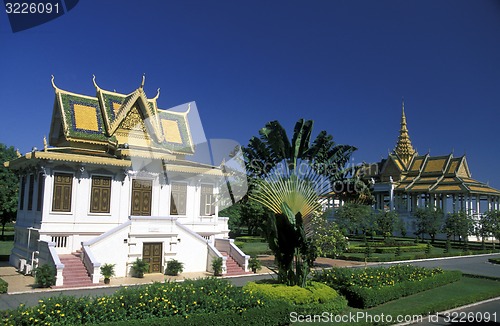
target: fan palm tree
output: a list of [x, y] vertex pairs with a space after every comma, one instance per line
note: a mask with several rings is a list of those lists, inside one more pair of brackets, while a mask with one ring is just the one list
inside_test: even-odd
[[266, 236], [271, 250], [274, 252], [278, 270], [278, 281], [290, 285], [296, 285], [305, 286], [310, 267], [309, 265], [311, 249], [310, 242], [311, 233], [310, 224], [310, 218], [314, 212], [322, 209], [317, 196], [329, 190], [322, 181], [323, 177], [317, 174], [311, 169], [306, 173], [298, 175], [293, 172], [278, 174], [270, 174], [265, 178], [257, 181], [255, 187], [250, 195], [251, 199], [259, 202], [273, 211], [275, 215], [268, 218], [267, 232]]
[[248, 146], [243, 149], [247, 165], [247, 171], [251, 177], [261, 178], [266, 175], [278, 165], [284, 163], [291, 170], [295, 169], [298, 165], [300, 161], [305, 162], [315, 169], [317, 173], [330, 177], [333, 181], [341, 179], [347, 171], [344, 168], [356, 148], [349, 145], [336, 145], [332, 136], [325, 131], [321, 131], [311, 143], [311, 135], [313, 127], [313, 121], [309, 120], [299, 119], [295, 125], [293, 137], [290, 141], [285, 130], [278, 121], [272, 121], [268, 123], [259, 132], [260, 137], [252, 137], [249, 142]]

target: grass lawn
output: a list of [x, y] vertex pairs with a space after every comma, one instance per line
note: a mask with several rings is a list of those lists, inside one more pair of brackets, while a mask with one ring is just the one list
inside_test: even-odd
[[[14, 232], [7, 232], [6, 230], [5, 235], [5, 239], [4, 241], [0, 241], [0, 255], [10, 255], [11, 251], [13, 247], [13, 242]], [[1, 233], [1, 229], [0, 231]]]
[[238, 243], [238, 247], [247, 255], [253, 256], [270, 254], [272, 253], [268, 246], [267, 242], [246, 242], [244, 243]]
[[[430, 313], [433, 313], [488, 299], [493, 297], [500, 296], [500, 281], [479, 278], [463, 277], [460, 281], [403, 298], [369, 309], [364, 310], [360, 309], [348, 308], [346, 314], [350, 313], [355, 315], [361, 311], [372, 316], [384, 314], [393, 316], [393, 322], [387, 324], [394, 324], [396, 320], [397, 315], [409, 316], [410, 315], [421, 315], [426, 316]], [[373, 322], [343, 323], [333, 323], [308, 323], [315, 325], [373, 325]]]

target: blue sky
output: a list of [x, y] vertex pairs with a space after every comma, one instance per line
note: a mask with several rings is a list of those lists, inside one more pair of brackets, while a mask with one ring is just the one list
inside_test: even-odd
[[314, 119], [316, 133], [323, 129], [332, 134], [337, 142], [359, 147], [353, 158], [356, 163], [377, 161], [394, 148], [399, 128], [402, 96], [404, 100], [411, 140], [420, 154], [445, 155], [453, 151], [456, 156], [466, 154], [474, 178], [500, 189], [500, 138], [498, 133], [500, 113], [500, 0], [367, 1], [153, 1], [85, 0], [58, 19], [25, 31], [12, 33], [5, 13], [0, 11], [0, 90], [2, 115], [0, 133], [0, 141], [26, 152], [33, 146], [41, 147], [43, 136], [49, 132], [54, 96], [50, 80], [52, 73], [59, 88], [93, 96], [92, 73], [101, 88], [128, 93], [140, 86], [142, 74], [146, 74], [145, 92], [152, 98], [161, 87], [159, 106], [166, 109], [191, 101], [196, 101], [207, 138], [232, 138], [244, 145], [268, 121], [277, 119], [291, 132], [298, 118]]

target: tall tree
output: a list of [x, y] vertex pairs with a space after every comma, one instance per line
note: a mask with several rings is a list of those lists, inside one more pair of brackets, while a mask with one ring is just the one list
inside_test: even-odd
[[[482, 216], [479, 222], [479, 228], [482, 229], [480, 235], [483, 239], [484, 243], [484, 236], [493, 236], [496, 240], [500, 240], [500, 210], [491, 210], [493, 211], [488, 211], [484, 214]], [[493, 240], [493, 246], [495, 249], [495, 243]]]
[[11, 160], [17, 157], [16, 151], [13, 146], [8, 147], [0, 142], [0, 216], [2, 227], [2, 233], [1, 235], [3, 241], [4, 237], [4, 232], [6, 224], [15, 220], [18, 203], [18, 177], [10, 170], [5, 167], [3, 163]]
[[360, 204], [355, 202], [353, 203], [347, 203], [340, 207], [335, 210], [334, 219], [340, 228], [344, 235], [356, 234], [359, 232], [365, 233], [366, 227], [369, 223], [371, 216], [372, 211], [370, 206]]
[[472, 217], [464, 211], [457, 212], [448, 214], [442, 229], [443, 232], [446, 233], [448, 238], [458, 236], [459, 236], [459, 241], [467, 241], [468, 236], [474, 234], [474, 221]]
[[333, 141], [333, 137], [325, 131], [321, 131], [314, 140], [310, 140], [314, 121], [310, 120], [299, 119], [295, 125], [291, 142], [285, 130], [278, 121], [272, 121], [268, 123], [259, 132], [259, 137], [251, 137], [248, 146], [243, 148], [248, 175], [252, 179], [263, 178], [272, 171], [294, 170], [298, 174], [304, 166], [307, 169], [312, 168], [316, 173], [325, 177], [326, 181], [330, 182], [332, 190], [334, 182], [343, 182], [352, 176], [353, 169], [345, 167], [356, 148], [349, 145], [338, 145]]
[[267, 207], [274, 213], [268, 217], [265, 230], [270, 249], [274, 252], [278, 268], [278, 280], [287, 284], [304, 286], [311, 261], [312, 243], [310, 221], [311, 214], [320, 209], [319, 195], [324, 195], [333, 188], [334, 181], [342, 181], [352, 176], [352, 169], [347, 169], [346, 166], [355, 147], [347, 145], [335, 145], [332, 136], [323, 131], [311, 142], [313, 121], [300, 119], [295, 125], [293, 137], [289, 139], [287, 133], [277, 120], [269, 122], [259, 132], [259, 137], [252, 137], [247, 147], [243, 148], [249, 180], [250, 197]]
[[418, 208], [413, 216], [416, 218], [417, 231], [417, 235], [422, 235], [422, 239], [425, 233], [429, 234], [432, 243], [434, 242], [436, 234], [442, 229], [443, 219], [443, 214], [442, 210], [429, 207], [424, 208]]

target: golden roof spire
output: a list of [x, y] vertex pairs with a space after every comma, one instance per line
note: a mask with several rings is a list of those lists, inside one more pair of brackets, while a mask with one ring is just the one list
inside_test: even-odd
[[394, 148], [394, 153], [398, 155], [402, 162], [407, 166], [415, 153], [415, 151], [411, 143], [408, 132], [405, 113], [404, 108], [404, 97], [402, 103], [402, 111], [401, 126], [397, 144], [395, 150]]

